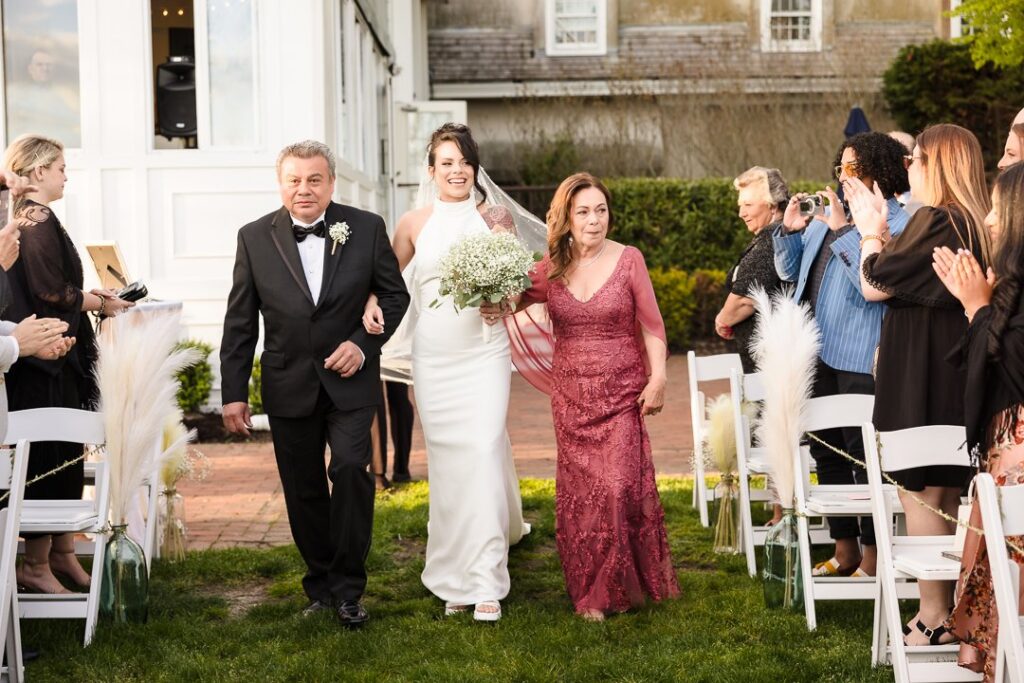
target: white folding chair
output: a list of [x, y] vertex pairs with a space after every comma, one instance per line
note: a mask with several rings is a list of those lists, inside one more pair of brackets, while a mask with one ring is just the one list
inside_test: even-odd
[[[20, 527], [21, 534], [91, 534], [92, 540], [75, 542], [76, 554], [93, 556], [89, 593], [51, 594], [18, 593], [21, 618], [74, 618], [85, 619], [84, 645], [89, 645], [95, 632], [98, 613], [106, 538], [109, 484], [107, 464], [101, 461], [95, 466], [95, 494], [93, 500], [25, 500]], [[25, 440], [30, 442], [54, 441], [101, 446], [105, 445], [104, 417], [99, 413], [63, 408], [42, 408], [10, 412], [5, 441], [9, 443]]]
[[1024, 619], [1020, 615], [1020, 566], [1010, 559], [1005, 541], [1007, 536], [1024, 536], [1024, 485], [997, 487], [991, 475], [984, 473], [978, 475], [975, 481], [978, 503], [980, 508], [998, 615], [998, 643], [996, 657], [996, 671], [995, 682], [1000, 683], [1018, 683], [1024, 680]]
[[[741, 535], [749, 576], [756, 577], [756, 548], [763, 545], [769, 528], [762, 526], [753, 527], [751, 509], [754, 502], [771, 502], [773, 498], [769, 489], [751, 489], [750, 478], [757, 475], [769, 477], [769, 470], [766, 448], [753, 446], [751, 421], [743, 414], [743, 402], [762, 402], [766, 395], [760, 373], [743, 373], [734, 369], [730, 375], [730, 388], [733, 407], [739, 486], [739, 506], [741, 518]], [[809, 525], [812, 543], [821, 544], [830, 542], [827, 528], [822, 524]]]
[[732, 369], [741, 369], [742, 365], [739, 354], [725, 354], [703, 357], [697, 357], [694, 351], [689, 351], [687, 355], [690, 405], [694, 456], [694, 475], [693, 506], [698, 508], [701, 526], [709, 527], [709, 506], [714, 497], [714, 490], [707, 488], [703, 447], [704, 436], [707, 428], [706, 402], [704, 394], [699, 389], [699, 383], [716, 380], [728, 380]]
[[14, 450], [0, 454], [0, 491], [7, 492], [6, 507], [0, 510], [0, 605], [0, 655], [6, 654], [7, 664], [0, 669], [0, 680], [19, 681], [24, 679], [20, 634], [19, 604], [17, 596], [15, 572], [19, 533], [19, 524], [22, 512], [29, 446], [28, 441], [20, 441]]
[[[794, 470], [794, 500], [797, 516], [799, 552], [804, 593], [805, 614], [809, 631], [816, 629], [816, 615], [815, 602], [821, 600], [872, 600], [875, 596], [874, 577], [813, 577], [810, 549], [813, 542], [808, 517], [843, 516], [869, 516], [871, 512], [867, 485], [811, 485], [810, 449], [797, 447], [792, 454], [792, 463]], [[808, 399], [802, 421], [804, 431], [816, 434], [831, 429], [858, 427], [872, 418], [874, 399], [870, 394], [842, 394]]]
[[954, 536], [907, 536], [894, 533], [893, 520], [897, 492], [894, 486], [883, 484], [882, 471], [889, 472], [923, 466], [969, 466], [970, 458], [966, 448], [966, 432], [963, 426], [930, 426], [887, 432], [876, 432], [872, 424], [866, 422], [862, 428], [878, 555], [876, 597], [872, 649], [873, 665], [892, 663], [896, 683], [948, 681], [981, 681], [981, 676], [956, 665], [959, 644], [931, 646], [906, 646], [903, 641], [899, 599], [919, 598], [917, 580], [954, 581], [959, 577], [960, 562], [942, 555], [954, 548]]

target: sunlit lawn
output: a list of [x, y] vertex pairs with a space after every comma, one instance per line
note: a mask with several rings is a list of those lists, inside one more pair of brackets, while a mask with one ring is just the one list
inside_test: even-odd
[[534, 531], [511, 551], [512, 592], [503, 604], [504, 618], [496, 625], [475, 623], [470, 616], [443, 619], [442, 606], [420, 584], [427, 519], [427, 484], [419, 482], [378, 497], [374, 544], [369, 561], [370, 580], [366, 600], [372, 621], [361, 631], [345, 631], [328, 615], [304, 619], [298, 614], [305, 602], [300, 585], [302, 562], [293, 546], [264, 550], [222, 550], [191, 553], [183, 564], [154, 563], [150, 622], [142, 627], [117, 627], [101, 622], [95, 642], [85, 651], [81, 646], [82, 622], [25, 622], [23, 639], [43, 649], [45, 656], [27, 667], [29, 680], [77, 681], [168, 680], [241, 681], [720, 681], [764, 682], [892, 681], [892, 671], [870, 669], [870, 603], [832, 603], [819, 607], [819, 630], [808, 634], [801, 615], [765, 610], [759, 581], [748, 578], [742, 558], [711, 553], [711, 531], [702, 529], [690, 504], [690, 483], [680, 478], [658, 480], [683, 597], [591, 625], [574, 616], [566, 594], [554, 542], [553, 480], [523, 480], [523, 504]]

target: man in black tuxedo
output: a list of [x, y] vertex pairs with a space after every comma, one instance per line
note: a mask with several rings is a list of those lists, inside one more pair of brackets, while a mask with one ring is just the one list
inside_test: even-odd
[[[361, 626], [369, 617], [360, 602], [366, 583], [365, 561], [371, 542], [374, 482], [368, 469], [371, 459], [370, 427], [381, 396], [379, 353], [390, 332], [397, 328], [410, 300], [381, 216], [330, 201], [335, 183], [335, 156], [325, 144], [309, 140], [285, 147], [276, 164], [283, 207], [239, 229], [232, 288], [227, 307], [221, 351], [223, 418], [228, 431], [249, 434], [248, 385], [262, 312], [265, 337], [261, 359], [263, 404], [269, 420], [293, 538], [308, 568], [302, 584], [310, 602], [304, 614], [332, 608], [345, 626]], [[367, 335], [360, 320], [369, 293], [376, 294], [385, 319], [385, 335]], [[331, 456], [325, 472], [324, 447], [330, 445]]]

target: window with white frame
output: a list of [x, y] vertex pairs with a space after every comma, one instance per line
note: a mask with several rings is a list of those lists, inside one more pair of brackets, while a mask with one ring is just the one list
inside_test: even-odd
[[81, 147], [78, 25], [77, 1], [73, 0], [54, 0], [42, 3], [37, 0], [4, 0], [2, 4], [4, 98], [7, 142], [29, 131], [58, 139], [67, 147]]
[[[970, 35], [974, 32], [969, 23], [958, 14], [954, 14], [950, 16], [950, 38], [959, 38]], [[950, 12], [956, 11], [962, 5], [962, 0], [950, 0]]]
[[761, 0], [761, 22], [762, 50], [767, 51], [817, 51], [821, 49], [821, 38], [822, 16], [821, 0]]
[[546, 54], [554, 56], [603, 55], [607, 53], [607, 0], [546, 0]]

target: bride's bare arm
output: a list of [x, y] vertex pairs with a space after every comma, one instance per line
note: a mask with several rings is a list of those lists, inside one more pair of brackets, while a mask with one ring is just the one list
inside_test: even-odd
[[[425, 221], [425, 216], [422, 210], [408, 212], [401, 217], [397, 226], [392, 242], [392, 247], [397, 257], [400, 269], [404, 270], [414, 256], [415, 250], [415, 240]], [[377, 297], [371, 293], [367, 299], [362, 320], [364, 327], [369, 334], [382, 334], [384, 330], [384, 321], [382, 311], [378, 305]]]

